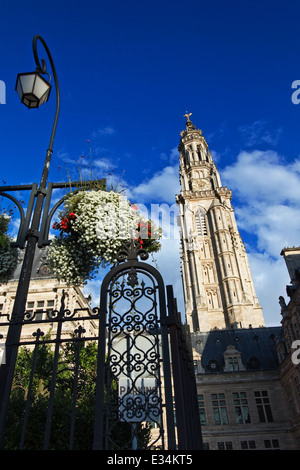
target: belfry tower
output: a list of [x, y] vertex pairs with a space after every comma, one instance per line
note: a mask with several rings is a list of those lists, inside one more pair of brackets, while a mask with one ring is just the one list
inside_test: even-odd
[[243, 328], [265, 326], [261, 307], [257, 299], [246, 252], [237, 227], [234, 211], [231, 205], [231, 191], [222, 186], [220, 176], [210, 153], [206, 142], [201, 130], [197, 129], [190, 119], [191, 114], [186, 114], [186, 129], [182, 132], [179, 146], [181, 194], [175, 197], [179, 206], [181, 234], [181, 252], [182, 274], [186, 316], [191, 331], [208, 331], [215, 328]]

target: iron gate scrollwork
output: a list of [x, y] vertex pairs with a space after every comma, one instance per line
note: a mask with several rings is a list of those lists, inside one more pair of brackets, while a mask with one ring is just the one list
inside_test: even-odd
[[[125, 449], [176, 448], [170, 363], [166, 317], [166, 303], [163, 280], [160, 274], [153, 266], [136, 260], [139, 255], [143, 261], [148, 258], [147, 252], [141, 248], [139, 243], [131, 240], [118, 255], [118, 259], [121, 263], [110, 271], [102, 283], [100, 303], [99, 348], [97, 383], [95, 428], [94, 435], [94, 449]], [[121, 443], [116, 440], [118, 426], [127, 426], [127, 438]], [[115, 393], [111, 392], [115, 386]]]

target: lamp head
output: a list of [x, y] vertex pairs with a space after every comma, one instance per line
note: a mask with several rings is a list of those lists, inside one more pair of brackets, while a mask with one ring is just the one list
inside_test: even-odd
[[20, 98], [22, 103], [26, 105], [29, 108], [37, 108], [44, 103], [48, 101], [51, 89], [50, 83], [42, 77], [38, 71], [33, 72], [18, 74], [15, 88]]

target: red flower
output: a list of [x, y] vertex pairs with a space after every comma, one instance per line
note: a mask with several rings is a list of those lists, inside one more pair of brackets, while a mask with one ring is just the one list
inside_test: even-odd
[[75, 219], [76, 216], [72, 211], [69, 215], [69, 219], [72, 219], [70, 220]]

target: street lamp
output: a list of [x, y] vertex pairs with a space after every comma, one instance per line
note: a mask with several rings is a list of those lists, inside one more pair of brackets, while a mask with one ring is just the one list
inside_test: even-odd
[[49, 144], [44, 163], [40, 184], [36, 191], [36, 200], [30, 228], [27, 235], [27, 241], [12, 314], [6, 340], [5, 350], [6, 356], [6, 364], [1, 365], [0, 372], [0, 403], [1, 407], [0, 418], [0, 446], [3, 438], [5, 426], [5, 422], [14, 373], [22, 327], [26, 305], [32, 269], [36, 246], [40, 235], [40, 224], [45, 196], [51, 158], [53, 151], [53, 145], [58, 119], [60, 104], [60, 97], [56, 71], [50, 52], [44, 40], [41, 36], [37, 35], [33, 37], [33, 52], [36, 64], [36, 71], [29, 74], [19, 74], [17, 80], [16, 89], [23, 103], [30, 108], [36, 108], [48, 100], [51, 86], [41, 75], [48, 74], [46, 68], [46, 62], [42, 58], [42, 67], [37, 52], [37, 41], [41, 42], [47, 54], [51, 67], [55, 84], [56, 92], [56, 110]]

